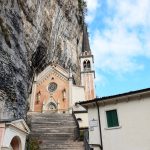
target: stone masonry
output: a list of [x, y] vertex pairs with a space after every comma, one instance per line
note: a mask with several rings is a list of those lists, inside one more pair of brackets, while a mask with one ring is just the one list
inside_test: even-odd
[[[41, 114], [42, 113], [36, 113], [32, 114], [30, 113], [28, 117], [30, 126], [31, 132], [29, 136], [30, 141], [30, 145], [31, 147], [31, 141], [37, 141], [35, 142], [36, 150], [40, 149], [38, 150], [84, 150], [84, 146], [83, 142], [79, 141], [77, 141], [76, 137], [77, 127], [73, 118], [72, 115], [68, 114], [49, 113], [45, 113]], [[31, 148], [29, 147], [28, 147], [29, 150]]]
[[33, 79], [35, 74], [40, 72], [48, 65], [53, 62], [58, 64], [62, 66], [63, 68], [68, 69], [71, 67], [76, 84], [79, 84], [80, 80], [80, 75], [79, 56], [81, 52], [82, 46], [82, 36], [83, 32], [82, 30], [83, 18], [82, 14], [78, 0], [11, 0], [0, 0], [0, 103], [3, 107], [0, 111], [0, 119], [26, 118], [26, 113], [28, 110], [28, 105], [27, 101], [32, 91], [31, 86], [32, 88]]

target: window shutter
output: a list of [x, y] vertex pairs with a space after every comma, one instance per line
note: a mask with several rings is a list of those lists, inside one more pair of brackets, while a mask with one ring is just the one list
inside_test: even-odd
[[117, 113], [117, 111], [115, 110], [109, 110], [111, 111], [106, 111], [107, 121], [108, 127], [114, 127], [119, 126], [118, 118]]

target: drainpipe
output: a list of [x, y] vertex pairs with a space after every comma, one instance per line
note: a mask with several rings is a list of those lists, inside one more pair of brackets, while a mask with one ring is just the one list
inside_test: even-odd
[[100, 140], [101, 146], [101, 150], [103, 150], [103, 145], [102, 134], [101, 125], [100, 116], [100, 112], [99, 107], [97, 101], [96, 103], [98, 115], [99, 127]]

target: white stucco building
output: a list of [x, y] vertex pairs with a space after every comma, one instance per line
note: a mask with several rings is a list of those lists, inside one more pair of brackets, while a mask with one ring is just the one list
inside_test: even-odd
[[26, 137], [29, 133], [30, 131], [26, 123], [23, 119], [19, 119], [21, 120], [9, 121], [0, 121], [0, 150], [25, 150]]
[[84, 102], [80, 102], [80, 104], [88, 110], [89, 133], [89, 144], [93, 150], [150, 150], [150, 94], [150, 88], [147, 89], [145, 89], [117, 95], [107, 97], [99, 98], [89, 101]]

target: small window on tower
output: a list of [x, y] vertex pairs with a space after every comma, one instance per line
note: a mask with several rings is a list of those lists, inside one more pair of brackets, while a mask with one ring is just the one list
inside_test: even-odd
[[83, 63], [84, 71], [90, 71], [91, 69], [91, 65], [89, 60], [85, 60]]
[[91, 68], [90, 61], [87, 61], [87, 68]]

